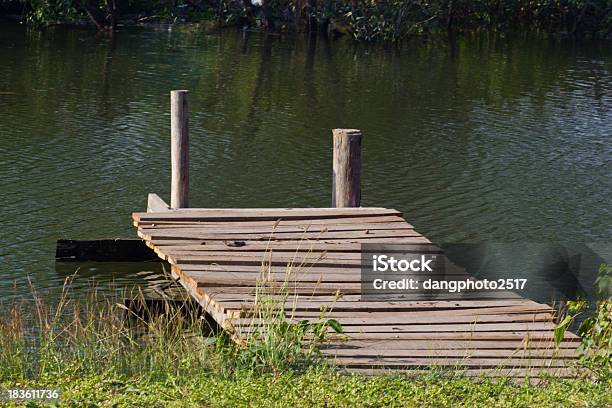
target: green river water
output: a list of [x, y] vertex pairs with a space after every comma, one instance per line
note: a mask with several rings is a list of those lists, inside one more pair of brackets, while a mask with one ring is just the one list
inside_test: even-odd
[[54, 265], [55, 241], [60, 238], [83, 239], [135, 237], [129, 214], [145, 208], [148, 191], [169, 199], [169, 90], [189, 88], [191, 119], [191, 205], [199, 207], [328, 207], [331, 195], [331, 129], [341, 126], [363, 130], [363, 205], [397, 208], [418, 231], [437, 242], [497, 241], [609, 241], [612, 228], [612, 44], [482, 36], [413, 42], [400, 48], [354, 45], [348, 41], [300, 37], [292, 38], [228, 31], [210, 34], [163, 29], [121, 29], [111, 41], [87, 30], [59, 28], [29, 32], [22, 26], [7, 24], [0, 26], [0, 189], [2, 193], [0, 243], [0, 298], [27, 294], [28, 275], [39, 290], [59, 288], [67, 274], [80, 267], [81, 276], [115, 280], [119, 285], [137, 279], [131, 274], [144, 266], [112, 265]]

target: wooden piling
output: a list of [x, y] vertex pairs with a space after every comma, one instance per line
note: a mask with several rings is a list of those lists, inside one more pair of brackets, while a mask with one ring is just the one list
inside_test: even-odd
[[184, 208], [188, 207], [189, 182], [189, 144], [188, 117], [187, 90], [175, 90], [171, 92], [171, 164], [172, 168], [171, 185], [171, 201], [170, 206], [173, 208]]
[[354, 129], [333, 129], [333, 175], [332, 198], [332, 207], [359, 207], [361, 196], [361, 144], [362, 134], [360, 130]]

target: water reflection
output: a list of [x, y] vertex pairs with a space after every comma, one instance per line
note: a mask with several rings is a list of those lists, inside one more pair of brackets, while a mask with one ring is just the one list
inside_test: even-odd
[[134, 237], [129, 214], [144, 207], [147, 193], [153, 191], [167, 198], [169, 191], [169, 89], [191, 89], [192, 205], [207, 207], [327, 206], [330, 200], [331, 131], [335, 127], [355, 127], [364, 130], [363, 204], [398, 208], [420, 232], [437, 242], [570, 240], [587, 242], [607, 240], [612, 232], [610, 167], [612, 159], [612, 52], [607, 45], [477, 36], [408, 44], [402, 48], [362, 46], [314, 37], [285, 38], [230, 31], [216, 34], [137, 30], [120, 31], [112, 40], [100, 38], [85, 30], [57, 28], [43, 31], [26, 31], [22, 27], [6, 25], [0, 38], [0, 139], [0, 186], [4, 198], [0, 244], [0, 294], [14, 292], [13, 283], [24, 288], [29, 275], [39, 288], [58, 288], [64, 276], [54, 272], [53, 254], [56, 240]]

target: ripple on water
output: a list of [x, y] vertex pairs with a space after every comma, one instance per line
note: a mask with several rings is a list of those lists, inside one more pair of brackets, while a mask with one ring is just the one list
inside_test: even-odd
[[[54, 30], [53, 35], [27, 36], [22, 28], [6, 31], [0, 50], [7, 63], [0, 65], [0, 184], [4, 198], [0, 244], [0, 294], [10, 293], [11, 281], [25, 284], [29, 273], [42, 289], [60, 289], [66, 274], [55, 267], [53, 257], [56, 238], [84, 239], [134, 236], [128, 214], [144, 207], [148, 191], [169, 196], [169, 89], [190, 88], [191, 156], [191, 202], [197, 206], [216, 207], [328, 206], [331, 196], [331, 128], [355, 127], [363, 130], [363, 204], [398, 208], [417, 229], [436, 241], [555, 239], [569, 235], [576, 240], [606, 240], [612, 234], [610, 166], [612, 158], [612, 82], [610, 50], [591, 46], [560, 46], [538, 41], [509, 43], [502, 50], [466, 39], [461, 44], [461, 52], [452, 54], [443, 44], [414, 45], [396, 53], [374, 48], [367, 51], [342, 43], [290, 41], [256, 35], [245, 37], [231, 31], [216, 35], [124, 30], [112, 41], [101, 41], [83, 30]], [[117, 268], [103, 276], [124, 283], [131, 279]], [[100, 272], [86, 267], [79, 288]]]

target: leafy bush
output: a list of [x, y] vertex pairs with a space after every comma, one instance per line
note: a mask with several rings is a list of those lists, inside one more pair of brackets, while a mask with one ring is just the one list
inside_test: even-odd
[[[427, 33], [433, 30], [473, 30], [477, 29], [498, 30], [528, 29], [557, 34], [608, 37], [612, 32], [612, 8], [609, 0], [421, 0], [412, 1], [392, 0], [257, 0], [178, 0], [170, 2], [159, 0], [151, 2], [139, 0], [113, 0], [122, 14], [168, 20], [173, 22], [179, 17], [194, 21], [203, 19], [219, 21], [226, 25], [251, 26], [261, 26], [269, 30], [313, 29], [316, 21], [322, 31], [347, 32], [355, 39], [361, 41], [399, 41], [411, 35]], [[110, 13], [107, 0], [17, 0], [25, 3], [28, 10], [27, 19], [30, 23], [43, 25], [74, 21], [88, 16], [100, 27]]]
[[[612, 268], [607, 264], [602, 264], [599, 269], [599, 274], [595, 284], [596, 292], [600, 300], [597, 301], [595, 313], [583, 320], [577, 332], [582, 337], [582, 342], [578, 350], [581, 354], [581, 361], [584, 366], [594, 372], [598, 378], [606, 380], [612, 379], [612, 309], [611, 292]], [[568, 312], [564, 319], [557, 327], [555, 331], [555, 340], [557, 344], [562, 340], [565, 332], [576, 319], [580, 315], [588, 311], [588, 303], [582, 300], [568, 302]]]
[[612, 378], [612, 302], [608, 301], [602, 301], [597, 304], [596, 315], [588, 318], [583, 322], [579, 330], [582, 339], [582, 343], [579, 349], [582, 353], [582, 361], [584, 365], [595, 373], [600, 378]]

